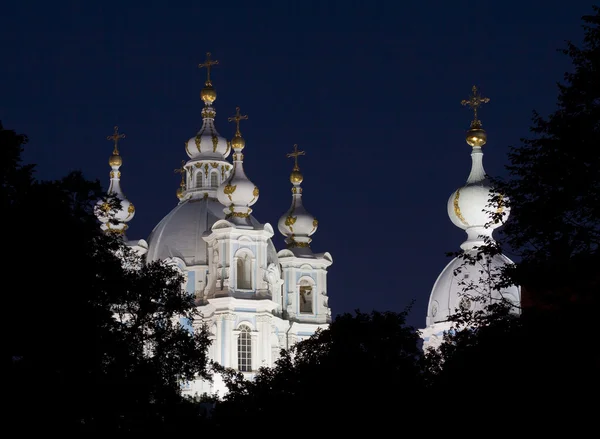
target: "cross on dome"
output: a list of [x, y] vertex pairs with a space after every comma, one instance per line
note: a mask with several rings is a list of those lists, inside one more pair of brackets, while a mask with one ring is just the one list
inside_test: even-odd
[[247, 120], [249, 116], [245, 115], [241, 115], [240, 112], [240, 106], [236, 107], [236, 114], [233, 116], [228, 118], [229, 123], [230, 122], [235, 121], [236, 125], [236, 132], [235, 136], [237, 137], [241, 137], [241, 134], [239, 126], [241, 120]]
[[177, 189], [176, 194], [179, 199], [183, 198], [184, 194], [185, 186], [185, 175], [186, 171], [184, 165], [185, 167], [185, 162], [186, 161], [182, 160], [180, 168], [174, 169], [174, 173], [178, 173], [181, 174], [181, 178], [180, 187]]
[[291, 153], [286, 154], [287, 159], [288, 158], [294, 158], [294, 166], [293, 170], [295, 171], [299, 171], [298, 161], [298, 157], [302, 155], [306, 155], [305, 151], [298, 151], [298, 145], [294, 143], [294, 151]]
[[478, 92], [477, 87], [473, 84], [472, 90], [472, 94], [468, 100], [462, 100], [461, 103], [464, 106], [469, 106], [474, 112], [474, 118], [471, 124], [471, 128], [477, 128], [481, 127], [481, 122], [478, 118], [478, 108], [483, 104], [487, 103], [491, 100], [486, 97], [482, 97]]
[[119, 155], [118, 147], [118, 143], [120, 139], [123, 139], [127, 136], [124, 134], [119, 134], [118, 129], [119, 131], [119, 126], [114, 126], [114, 132], [111, 136], [107, 136], [107, 140], [109, 140], [114, 142], [114, 146], [113, 155]]
[[211, 85], [210, 72], [212, 66], [220, 64], [218, 60], [211, 60], [211, 54], [212, 53], [208, 52], [206, 54], [206, 58], [205, 62], [198, 65], [199, 68], [206, 68], [207, 70], [207, 78], [206, 85]]

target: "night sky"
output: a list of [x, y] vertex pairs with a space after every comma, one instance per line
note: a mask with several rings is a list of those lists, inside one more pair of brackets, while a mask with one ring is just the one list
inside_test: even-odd
[[[460, 105], [475, 83], [490, 100], [479, 115], [488, 134], [484, 164], [489, 175], [503, 175], [509, 147], [527, 134], [533, 108], [545, 114], [555, 109], [556, 83], [570, 66], [569, 59], [557, 52], [566, 39], [581, 41], [581, 16], [591, 12], [590, 1], [430, 1], [414, 2], [353, 0], [322, 2], [201, 2], [133, 2], [25, 1], [3, 3], [0, 31], [4, 60], [0, 74], [0, 119], [5, 127], [29, 135], [25, 161], [38, 164], [37, 178], [56, 179], [77, 168], [107, 187], [112, 143], [106, 140], [116, 124], [127, 137], [121, 142], [123, 190], [137, 208], [127, 237], [146, 239], [155, 225], [175, 206], [179, 175], [172, 172], [187, 156], [183, 145], [202, 126], [200, 93], [207, 72], [197, 68], [209, 50], [219, 62], [211, 74], [217, 92], [215, 124], [221, 135], [231, 139], [235, 127], [226, 121], [238, 105], [249, 118], [240, 125], [246, 143], [244, 167], [248, 176], [260, 188], [260, 198], [253, 208], [256, 219], [274, 225], [291, 204], [289, 176], [294, 162], [286, 157], [296, 142], [307, 155], [301, 158], [305, 207], [320, 220], [312, 245], [314, 252], [329, 251], [333, 257], [328, 286], [333, 315], [357, 309], [401, 311], [412, 299], [416, 300], [409, 322], [422, 328], [427, 302], [434, 281], [449, 260], [444, 253], [457, 250], [467, 234], [452, 225], [446, 214], [447, 197], [466, 181], [470, 167], [470, 148], [463, 139], [473, 113]], [[278, 250], [284, 247], [279, 232], [273, 239]], [[53, 249], [46, 249], [39, 257], [51, 257]]]

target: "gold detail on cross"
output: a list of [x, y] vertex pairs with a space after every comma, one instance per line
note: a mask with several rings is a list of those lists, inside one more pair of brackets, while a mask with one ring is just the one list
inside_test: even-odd
[[236, 125], [236, 132], [235, 136], [240, 137], [241, 137], [240, 129], [239, 128], [239, 124], [241, 120], [247, 120], [249, 116], [245, 115], [240, 115], [240, 107], [236, 107], [236, 115], [228, 118], [229, 123], [230, 122], [235, 121]]
[[299, 171], [298, 161], [298, 157], [302, 155], [306, 155], [305, 151], [298, 151], [298, 145], [294, 143], [294, 152], [286, 154], [286, 157], [289, 158], [293, 157], [295, 162], [294, 166], [293, 171]]
[[211, 53], [207, 51], [206, 56], [206, 60], [205, 62], [198, 65], [199, 68], [202, 68], [206, 67], [207, 71], [207, 79], [206, 84], [207, 86], [212, 85], [210, 77], [210, 71], [212, 66], [220, 64], [218, 60], [211, 60]]
[[487, 103], [491, 100], [486, 97], [482, 97], [478, 92], [477, 87], [474, 85], [472, 88], [472, 96], [467, 100], [462, 100], [461, 103], [464, 106], [469, 106], [474, 112], [474, 118], [471, 124], [471, 128], [481, 128], [481, 122], [478, 118], [478, 108], [483, 104]]
[[119, 155], [118, 146], [118, 141], [126, 137], [125, 134], [119, 134], [118, 130], [119, 130], [118, 126], [114, 126], [114, 131], [113, 135], [109, 136], [107, 136], [107, 140], [110, 140], [114, 142], [114, 146], [113, 155]]

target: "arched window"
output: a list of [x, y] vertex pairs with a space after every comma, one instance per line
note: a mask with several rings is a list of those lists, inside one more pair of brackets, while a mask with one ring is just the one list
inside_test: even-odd
[[201, 188], [203, 185], [203, 181], [202, 172], [198, 172], [196, 175], [196, 186], [197, 188]]
[[210, 176], [210, 183], [211, 187], [218, 187], [218, 176], [217, 172], [212, 172]]
[[300, 313], [313, 313], [313, 287], [311, 283], [306, 280], [301, 280], [299, 287], [299, 303]]
[[236, 265], [237, 285], [237, 289], [244, 289], [248, 290], [252, 289], [252, 262], [251, 258], [249, 254], [246, 253], [238, 257]]
[[250, 372], [252, 369], [251, 335], [251, 331], [249, 327], [245, 325], [241, 325], [239, 329], [240, 331], [238, 341], [238, 370], [242, 372]]

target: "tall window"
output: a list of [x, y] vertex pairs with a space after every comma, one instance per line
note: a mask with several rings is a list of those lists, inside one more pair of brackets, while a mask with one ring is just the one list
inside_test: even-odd
[[203, 180], [202, 173], [201, 171], [196, 174], [196, 186], [197, 188], [201, 188], [203, 185]]
[[245, 325], [239, 327], [240, 331], [238, 341], [238, 370], [242, 372], [249, 372], [252, 370], [252, 366], [251, 362], [252, 358], [251, 347], [251, 331], [249, 327]]
[[218, 176], [216, 172], [212, 172], [210, 176], [210, 183], [211, 187], [218, 187]]
[[236, 266], [237, 284], [237, 289], [246, 289], [248, 290], [252, 289], [252, 261], [250, 255], [246, 254], [240, 256], [237, 260]]
[[313, 313], [313, 296], [312, 292], [313, 288], [308, 282], [303, 280], [299, 287], [300, 313]]

